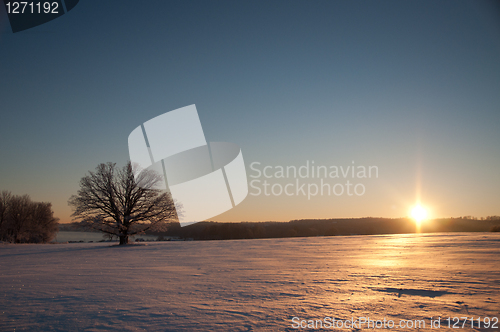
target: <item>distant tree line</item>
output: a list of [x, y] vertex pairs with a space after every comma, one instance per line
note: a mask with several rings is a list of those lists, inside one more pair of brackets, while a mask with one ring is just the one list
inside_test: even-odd
[[[407, 234], [416, 232], [416, 226], [414, 220], [407, 218], [379, 218], [367, 217], [365, 218], [305, 220], [294, 220], [287, 222], [221, 222], [205, 221], [183, 227], [177, 222], [170, 222], [166, 225], [167, 231], [146, 231], [146, 235], [156, 235], [161, 241], [172, 237], [182, 239], [205, 240], [253, 239], [264, 238], [307, 237], [316, 236], [374, 235], [385, 234]], [[481, 220], [463, 217], [428, 220], [421, 224], [421, 233], [456, 232], [477, 232], [500, 231], [500, 217], [492, 216]], [[87, 229], [84, 223], [75, 223], [62, 225], [65, 230], [83, 231]]]
[[[415, 222], [408, 218], [354, 218], [352, 219], [293, 220], [288, 222], [240, 222], [236, 223], [202, 222], [183, 227], [178, 224], [171, 224], [167, 232], [162, 232], [160, 236], [166, 236], [197, 240], [217, 240], [240, 239], [297, 237], [324, 236], [349, 235], [403, 234], [416, 232]], [[452, 232], [477, 232], [498, 231], [500, 227], [500, 217], [494, 217], [482, 220], [459, 218], [452, 218], [429, 220], [423, 223], [421, 227], [421, 233]]]
[[217, 240], [240, 239], [269, 238], [298, 237], [313, 236], [333, 236], [339, 233], [332, 223], [295, 223], [291, 222], [287, 223], [283, 222], [242, 222], [238, 223], [200, 222], [195, 224], [183, 227], [178, 224], [171, 224], [167, 232], [162, 234], [168, 236], [199, 240]]
[[44, 243], [49, 242], [54, 239], [58, 231], [58, 219], [53, 216], [51, 203], [41, 202], [33, 202], [28, 195], [19, 196], [13, 195], [7, 191], [2, 191], [0, 195], [0, 240], [15, 243]]
[[490, 216], [478, 218], [473, 216], [462, 216], [455, 219], [475, 220], [500, 220], [500, 216], [493, 215], [495, 216]]

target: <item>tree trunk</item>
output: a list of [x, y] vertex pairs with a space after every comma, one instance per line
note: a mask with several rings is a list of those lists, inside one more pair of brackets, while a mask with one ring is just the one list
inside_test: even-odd
[[128, 244], [128, 235], [121, 235], [119, 236], [120, 240], [120, 244], [119, 242], [120, 245], [124, 245]]

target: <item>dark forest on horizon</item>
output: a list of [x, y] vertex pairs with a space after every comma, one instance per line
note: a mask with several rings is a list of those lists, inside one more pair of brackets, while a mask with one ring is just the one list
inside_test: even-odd
[[[242, 239], [274, 238], [297, 237], [328, 236], [367, 235], [400, 234], [417, 233], [416, 222], [410, 218], [377, 218], [368, 217], [364, 218], [338, 219], [314, 219], [292, 220], [288, 222], [223, 222], [205, 221], [182, 227], [177, 223], [172, 223], [166, 232], [147, 232], [148, 235], [157, 235], [159, 240], [174, 238], [196, 240], [219, 240]], [[446, 218], [422, 221], [420, 228], [420, 233], [463, 232], [483, 232], [500, 231], [500, 216], [493, 216], [481, 219], [470, 217]], [[89, 231], [77, 222], [68, 224], [60, 224], [59, 231]]]

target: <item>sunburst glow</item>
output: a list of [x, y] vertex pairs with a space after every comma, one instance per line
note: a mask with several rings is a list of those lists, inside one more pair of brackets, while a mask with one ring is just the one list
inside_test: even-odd
[[411, 211], [411, 215], [413, 219], [419, 223], [427, 218], [427, 210], [423, 207], [420, 205], [416, 205]]

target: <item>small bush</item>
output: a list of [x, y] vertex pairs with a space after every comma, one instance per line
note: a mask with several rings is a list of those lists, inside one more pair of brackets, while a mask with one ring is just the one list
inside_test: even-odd
[[495, 225], [497, 226], [493, 226], [490, 230], [492, 232], [500, 232], [500, 225]]

